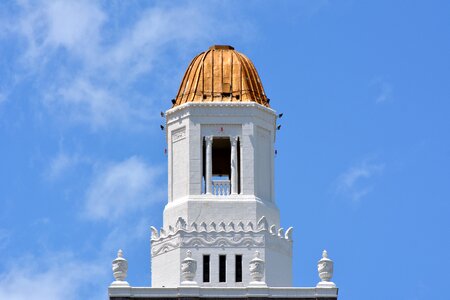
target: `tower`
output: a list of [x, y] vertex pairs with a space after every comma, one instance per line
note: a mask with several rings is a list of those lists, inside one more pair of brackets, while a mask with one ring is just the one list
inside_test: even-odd
[[[247, 272], [236, 273], [237, 269], [247, 266], [256, 250], [266, 261], [265, 282], [274, 286], [291, 286], [291, 274], [292, 241], [290, 237], [291, 229], [285, 234], [280, 228], [279, 213], [275, 203], [273, 178], [274, 170], [273, 146], [275, 138], [276, 114], [270, 107], [259, 77], [251, 61], [229, 46], [214, 46], [194, 59], [187, 70], [172, 108], [166, 112], [168, 153], [168, 202], [164, 211], [163, 237], [153, 230], [152, 245], [152, 286], [178, 286], [182, 280], [179, 265], [187, 250], [191, 251], [193, 257], [199, 262], [196, 280], [201, 286], [244, 286], [252, 280]], [[277, 268], [284, 270], [282, 277], [277, 275]], [[222, 271], [226, 278], [219, 278]], [[209, 270], [205, 270], [209, 260]], [[269, 261], [277, 261], [273, 266]]]
[[[165, 113], [166, 125], [168, 168], [168, 201], [163, 212], [163, 227], [159, 230], [151, 226], [151, 249], [152, 287], [147, 290], [146, 298], [195, 297], [233, 298], [252, 297], [253, 292], [263, 297], [282, 298], [290, 294], [292, 299], [322, 298], [337, 299], [337, 290], [330, 280], [331, 276], [319, 286], [306, 293], [304, 289], [292, 289], [292, 226], [285, 230], [280, 225], [279, 211], [275, 201], [274, 178], [274, 148], [277, 114], [271, 107], [253, 63], [244, 55], [236, 51], [233, 47], [216, 45], [201, 53], [194, 58], [187, 69], [172, 107]], [[133, 299], [132, 288], [122, 284], [125, 280], [118, 266], [124, 261], [121, 252], [115, 267], [122, 276], [110, 288], [110, 296], [128, 296]], [[321, 261], [323, 274], [332, 274], [332, 262], [325, 254]]]

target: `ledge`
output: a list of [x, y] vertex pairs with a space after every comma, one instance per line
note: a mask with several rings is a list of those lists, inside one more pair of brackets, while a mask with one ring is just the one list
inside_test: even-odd
[[281, 227], [277, 229], [274, 224], [270, 225], [264, 215], [262, 216], [259, 221], [255, 224], [248, 222], [246, 226], [242, 221], [236, 224], [233, 222], [226, 224], [222, 221], [217, 224], [214, 221], [209, 224], [202, 222], [198, 225], [195, 221], [190, 225], [181, 217], [178, 218], [174, 228], [171, 224], [167, 230], [163, 228], [159, 231], [153, 226], [150, 227], [152, 232], [151, 241], [152, 243], [158, 243], [178, 235], [182, 233], [189, 235], [194, 234], [214, 233], [221, 234], [232, 234], [236, 233], [253, 234], [268, 233], [271, 235], [287, 241], [292, 242], [292, 235], [293, 227], [289, 227], [284, 233], [284, 228]]
[[218, 287], [188, 287], [166, 288], [138, 287], [130, 287], [110, 286], [108, 290], [110, 300], [116, 300], [139, 299], [183, 299], [187, 298], [192, 299], [212, 298], [229, 299], [245, 299], [249, 298], [272, 299], [337, 299], [338, 293], [338, 288], [324, 288], [306, 287], [302, 288], [296, 287], [233, 287], [226, 288]]
[[180, 111], [186, 108], [193, 107], [254, 107], [271, 114], [276, 116], [276, 114], [275, 110], [269, 107], [267, 107], [255, 102], [188, 102], [183, 104], [173, 107], [166, 111], [166, 116], [168, 116], [178, 111]]

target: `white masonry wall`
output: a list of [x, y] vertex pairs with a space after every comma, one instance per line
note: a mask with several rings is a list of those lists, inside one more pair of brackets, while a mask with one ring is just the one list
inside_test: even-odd
[[188, 185], [190, 184], [188, 176], [190, 158], [188, 133], [189, 127], [189, 121], [185, 119], [167, 128], [168, 134], [168, 166], [169, 170], [168, 183], [168, 199], [169, 203], [175, 199], [179, 199], [188, 195]]
[[[264, 215], [272, 223], [279, 225], [279, 214], [275, 204], [274, 181], [274, 161], [273, 145], [275, 137], [275, 127], [276, 115], [274, 111], [254, 103], [189, 103], [170, 110], [166, 113], [167, 120], [168, 153], [169, 159], [168, 182], [169, 200], [164, 212], [164, 227], [173, 224], [180, 215], [189, 222], [196, 221], [203, 221], [208, 222], [221, 211], [222, 220], [227, 222], [241, 220], [255, 222]], [[237, 195], [222, 197], [202, 194], [203, 138], [206, 136], [225, 137], [238, 136], [240, 140], [241, 168], [240, 167], [241, 193]], [[211, 206], [211, 200], [216, 204]]]
[[[181, 262], [186, 256], [186, 251], [191, 250], [193, 258], [197, 260], [197, 270], [195, 281], [202, 286], [227, 287], [247, 286], [251, 280], [248, 265], [257, 250], [266, 262], [266, 269], [264, 279], [269, 286], [292, 286], [292, 250], [291, 229], [285, 235], [282, 229], [278, 232], [280, 225], [279, 212], [275, 202], [274, 179], [274, 146], [276, 126], [276, 114], [272, 109], [264, 107], [256, 103], [188, 103], [166, 111], [167, 122], [168, 164], [168, 202], [164, 210], [163, 227], [161, 231], [152, 228], [152, 287], [175, 287], [180, 285], [182, 279], [180, 269]], [[241, 190], [239, 194], [223, 195], [205, 194], [202, 187], [203, 157], [203, 138], [210, 137], [238, 137], [240, 142], [240, 182]], [[211, 256], [211, 283], [202, 283], [202, 258], [205, 253]], [[227, 254], [227, 282], [219, 283], [218, 258], [220, 254]], [[243, 283], [235, 283], [235, 254], [243, 254]]]
[[[187, 249], [191, 251], [192, 257], [197, 263], [197, 269], [194, 279], [199, 286], [213, 287], [247, 287], [252, 280], [249, 269], [249, 263], [254, 257], [256, 251], [260, 252], [262, 258], [265, 262], [265, 275], [263, 279], [269, 287], [281, 286], [285, 287], [292, 286], [292, 240], [290, 234], [285, 235], [276, 228], [264, 222], [250, 226], [235, 225], [231, 226], [223, 226], [222, 223], [203, 227], [198, 225], [188, 226], [183, 221], [173, 228], [169, 232], [153, 233], [152, 238], [152, 287], [178, 287], [183, 280], [180, 269], [181, 262], [186, 256]], [[210, 282], [203, 282], [203, 255], [210, 255]], [[219, 255], [226, 255], [226, 282], [219, 282]], [[236, 255], [242, 255], [242, 282], [236, 282], [235, 277]]]

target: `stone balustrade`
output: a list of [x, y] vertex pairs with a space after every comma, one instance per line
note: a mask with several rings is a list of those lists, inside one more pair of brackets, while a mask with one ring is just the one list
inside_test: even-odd
[[211, 191], [212, 195], [221, 196], [226, 196], [231, 194], [231, 185], [230, 180], [222, 179], [218, 180], [212, 180], [212, 186]]

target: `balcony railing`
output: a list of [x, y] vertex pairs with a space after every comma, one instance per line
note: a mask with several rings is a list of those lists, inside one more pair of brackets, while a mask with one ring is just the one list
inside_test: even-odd
[[212, 180], [212, 187], [211, 192], [213, 195], [220, 196], [225, 196], [230, 195], [231, 191], [231, 187], [230, 180], [227, 180], [222, 179], [218, 180]]

